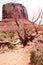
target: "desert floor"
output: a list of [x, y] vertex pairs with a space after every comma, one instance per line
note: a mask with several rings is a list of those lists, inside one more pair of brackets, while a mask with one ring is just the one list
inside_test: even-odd
[[29, 65], [30, 59], [30, 51], [33, 46], [32, 42], [29, 42], [27, 46], [24, 48], [22, 48], [15, 50], [3, 53], [0, 54], [0, 65]]

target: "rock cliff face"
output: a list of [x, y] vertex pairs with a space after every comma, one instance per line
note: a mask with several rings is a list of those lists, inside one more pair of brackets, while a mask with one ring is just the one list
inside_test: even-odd
[[6, 3], [8, 4], [4, 4], [2, 10], [3, 8], [2, 13], [2, 18], [4, 19], [8, 18], [7, 19], [16, 17], [17, 18], [23, 18], [28, 19], [27, 11], [25, 7], [21, 4], [13, 3]]

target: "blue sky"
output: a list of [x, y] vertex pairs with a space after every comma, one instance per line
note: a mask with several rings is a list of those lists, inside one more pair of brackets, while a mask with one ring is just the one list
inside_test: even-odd
[[43, 0], [0, 0], [0, 21], [2, 18], [2, 5], [6, 3], [13, 2], [20, 3], [24, 5], [27, 9], [29, 19], [32, 20], [32, 18], [34, 11], [38, 10], [42, 8], [43, 8]]

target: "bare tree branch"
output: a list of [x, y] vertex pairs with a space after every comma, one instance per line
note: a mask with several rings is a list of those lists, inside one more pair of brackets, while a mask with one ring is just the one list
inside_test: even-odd
[[[37, 31], [38, 28], [40, 25], [42, 21], [43, 17], [43, 9], [40, 11], [38, 11], [38, 15], [39, 14], [36, 20], [34, 20], [34, 18], [35, 12], [32, 19], [32, 22], [34, 23], [32, 23], [35, 29], [36, 34], [38, 34], [38, 29]], [[35, 24], [39, 19], [39, 25], [38, 23], [39, 26], [37, 27], [36, 28]]]

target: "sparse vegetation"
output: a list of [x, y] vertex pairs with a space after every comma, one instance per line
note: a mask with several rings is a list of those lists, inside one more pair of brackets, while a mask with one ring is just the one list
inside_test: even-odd
[[31, 62], [35, 65], [43, 65], [43, 51], [37, 51], [36, 49], [32, 49], [31, 52], [30, 58]]
[[8, 48], [13, 49], [14, 47], [14, 45], [12, 43], [8, 42]]
[[7, 31], [2, 31], [1, 33], [7, 34]]
[[1, 37], [6, 38], [6, 35], [1, 35]]
[[4, 38], [0, 37], [0, 41], [4, 41]]
[[36, 59], [36, 49], [32, 49], [31, 52], [31, 54], [30, 59], [32, 63], [35, 63]]
[[[14, 48], [14, 44], [13, 46], [12, 41], [14, 43], [12, 38], [13, 38], [15, 33], [14, 30], [9, 30], [11, 31], [4, 31], [0, 32], [0, 41], [4, 41], [5, 41], [5, 44], [3, 42], [2, 42], [3, 44], [0, 44], [0, 47], [4, 44], [4, 46], [6, 46], [7, 45], [10, 50], [10, 48], [13, 49]], [[9, 43], [6, 44], [7, 41]], [[8, 40], [6, 40], [6, 39], [7, 39]]]
[[8, 31], [10, 32], [8, 33], [11, 39], [13, 38], [15, 33], [14, 30], [10, 30], [12, 31]]

